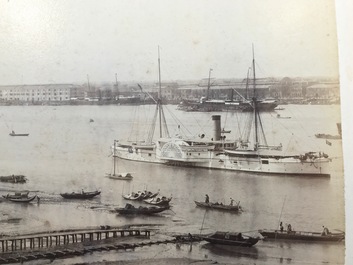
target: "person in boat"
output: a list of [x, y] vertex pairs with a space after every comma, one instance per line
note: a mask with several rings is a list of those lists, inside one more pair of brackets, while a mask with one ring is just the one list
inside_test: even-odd
[[330, 234], [329, 229], [327, 227], [323, 226], [323, 231], [321, 235], [324, 236], [326, 236]]
[[282, 234], [284, 230], [283, 224], [284, 223], [280, 222], [280, 230]]
[[81, 193], [82, 194], [84, 194], [84, 190], [82, 188]]
[[230, 206], [233, 206], [234, 202], [234, 199], [230, 198], [231, 202], [230, 200]]
[[292, 228], [291, 224], [288, 224], [287, 229], [287, 233], [291, 233], [292, 232]]
[[207, 193], [205, 196], [205, 203], [209, 203], [209, 197]]
[[161, 199], [158, 197], [156, 200], [156, 202], [160, 202]]

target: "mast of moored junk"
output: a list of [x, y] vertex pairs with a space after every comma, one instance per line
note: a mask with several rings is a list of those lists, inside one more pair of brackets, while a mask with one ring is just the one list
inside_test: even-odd
[[162, 117], [161, 100], [161, 79], [160, 62], [160, 50], [158, 45], [158, 65], [159, 81], [159, 85], [158, 98], [157, 103], [159, 111], [159, 121], [160, 137], [162, 137]]
[[211, 76], [211, 71], [213, 71], [213, 69], [209, 69], [209, 71], [208, 84], [207, 89], [206, 100], [209, 100], [210, 86], [211, 86], [210, 82]]
[[256, 78], [254, 52], [254, 47], [252, 44], [253, 61], [252, 59], [253, 77], [253, 105], [255, 128], [255, 150], [257, 150], [259, 144], [258, 133], [258, 122], [257, 118], [258, 112], [256, 103]]
[[113, 149], [113, 155], [112, 153], [113, 157], [113, 176], [115, 176], [116, 168], [116, 144], [117, 140], [114, 140]]
[[119, 100], [119, 90], [118, 86], [117, 73], [115, 73], [115, 78], [116, 84], [115, 85], [117, 100]]

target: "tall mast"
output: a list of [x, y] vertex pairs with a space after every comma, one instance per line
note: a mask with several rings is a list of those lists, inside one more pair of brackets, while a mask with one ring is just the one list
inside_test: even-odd
[[257, 150], [259, 142], [258, 137], [258, 120], [257, 118], [258, 114], [256, 98], [256, 79], [255, 64], [254, 49], [254, 45], [252, 45], [253, 61], [252, 59], [253, 77], [253, 106], [254, 110], [255, 126], [255, 150]]
[[87, 79], [88, 89], [90, 92], [90, 86], [89, 79], [89, 75], [87, 73]]
[[158, 63], [159, 81], [159, 87], [157, 105], [159, 112], [159, 123], [160, 129], [160, 138], [162, 138], [162, 119], [161, 98], [161, 79], [160, 62], [160, 49], [158, 45]]
[[249, 90], [248, 92], [249, 88], [249, 73], [251, 69], [249, 67], [247, 72], [246, 87], [246, 93], [245, 98], [248, 99], [249, 99]]
[[210, 85], [211, 71], [214, 69], [209, 69], [209, 73], [208, 82], [207, 91], [206, 100], [210, 99], [209, 98], [209, 95]]
[[113, 157], [113, 162], [114, 160], [113, 165], [114, 163], [113, 168], [113, 176], [115, 176], [116, 168], [116, 140], [114, 140], [114, 144]]
[[119, 99], [119, 91], [118, 86], [117, 73], [115, 73], [116, 89], [117, 91], [117, 99]]

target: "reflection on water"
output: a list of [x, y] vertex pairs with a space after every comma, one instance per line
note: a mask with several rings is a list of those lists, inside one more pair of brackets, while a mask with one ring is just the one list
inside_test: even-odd
[[205, 244], [201, 247], [206, 249], [211, 253], [217, 256], [225, 256], [234, 258], [245, 257], [252, 259], [258, 259], [260, 255], [260, 257], [265, 257], [264, 253], [262, 253], [255, 247], [246, 247], [219, 245], [215, 245], [208, 243]]
[[[115, 139], [123, 139], [129, 137], [133, 106], [65, 106], [53, 108], [48, 106], [0, 107], [7, 124], [0, 120], [0, 140], [2, 149], [0, 153], [1, 175], [22, 174], [30, 179], [24, 184], [1, 183], [0, 196], [19, 189], [34, 192], [41, 198], [40, 203], [16, 204], [5, 201], [0, 203], [2, 213], [12, 215], [22, 220], [17, 224], [0, 223], [3, 233], [27, 232], [108, 225], [113, 226], [150, 223], [159, 225], [159, 235], [175, 232], [182, 233], [207, 233], [217, 231], [245, 231], [256, 234], [258, 229], [276, 228], [280, 217], [284, 224], [291, 223], [295, 230], [320, 231], [323, 225], [333, 229], [345, 230], [341, 141], [334, 141], [330, 147], [321, 139], [316, 139], [314, 134], [320, 132], [336, 134], [336, 123], [340, 120], [338, 106], [288, 106], [285, 111], [291, 119], [281, 121], [280, 125], [275, 124], [270, 114], [264, 114], [265, 130], [273, 135], [268, 141], [275, 144], [279, 143], [304, 150], [321, 150], [333, 157], [331, 178], [295, 177], [251, 174], [239, 172], [186, 168], [126, 161], [119, 161], [119, 167], [134, 173], [134, 179], [130, 183], [106, 178], [104, 174], [111, 170], [112, 164], [110, 147]], [[201, 258], [208, 257], [228, 264], [237, 262], [247, 264], [257, 259], [262, 264], [284, 263], [301, 264], [305, 261], [311, 264], [344, 264], [344, 244], [288, 244], [277, 242], [260, 242], [252, 248], [235, 251], [195, 243], [191, 253], [183, 245], [179, 251], [170, 245], [138, 249], [131, 253], [119, 253], [91, 254], [90, 260], [136, 259], [167, 256]], [[125, 206], [126, 202], [121, 195], [144, 189], [154, 192], [158, 190], [164, 195], [173, 197], [170, 210], [154, 216], [122, 216], [115, 213], [113, 208]], [[196, 207], [194, 200], [203, 201], [206, 193], [210, 196], [210, 200], [229, 204], [231, 198], [240, 203], [244, 210], [240, 215], [217, 211], [209, 211]], [[206, 135], [213, 132], [204, 123], [210, 120], [210, 113], [188, 113], [177, 111], [176, 115], [195, 136], [200, 132], [196, 125], [201, 125]], [[65, 200], [59, 194], [63, 192], [80, 191], [82, 187], [86, 191], [101, 189], [102, 194], [94, 199], [81, 201]], [[226, 128], [232, 130], [230, 137], [235, 138], [241, 113], [220, 114], [228, 115]], [[30, 137], [8, 137], [11, 128], [30, 133]], [[63, 261], [68, 264], [81, 261], [82, 257]], [[169, 120], [176, 129], [178, 124]], [[87, 122], [91, 117], [95, 123]], [[135, 206], [144, 205], [134, 202]]]

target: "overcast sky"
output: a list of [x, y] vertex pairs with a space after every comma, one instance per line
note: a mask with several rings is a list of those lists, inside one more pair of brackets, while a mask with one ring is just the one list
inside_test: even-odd
[[235, 0], [227, 1], [195, 0], [191, 1], [161, 0], [125, 0], [0, 0], [0, 85], [15, 84], [60, 83], [84, 83], [88, 74], [91, 82], [114, 82], [116, 72], [120, 81], [158, 81], [158, 47], [160, 45], [162, 80], [183, 80], [207, 78], [209, 69], [213, 69], [212, 76], [218, 78], [244, 78], [252, 59], [252, 43], [255, 47], [255, 58], [257, 62], [257, 73], [259, 77], [308, 76], [338, 76], [338, 58], [334, 0], [328, 0]]

